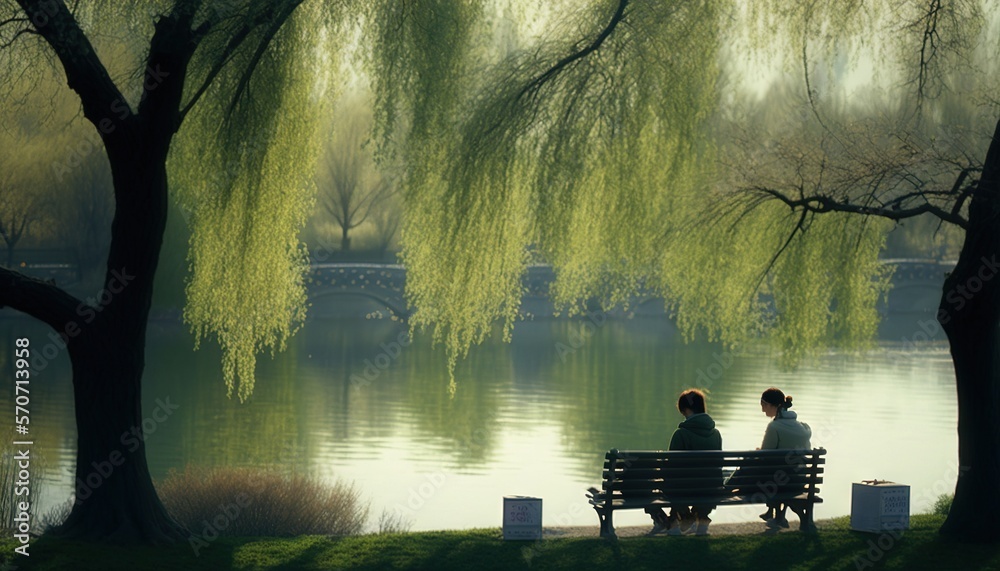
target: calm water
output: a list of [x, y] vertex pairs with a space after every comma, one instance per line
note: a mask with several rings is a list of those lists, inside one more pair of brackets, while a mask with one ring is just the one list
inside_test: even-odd
[[[150, 415], [158, 399], [168, 399], [180, 407], [147, 436], [151, 470], [156, 479], [187, 465], [275, 465], [331, 479], [352, 480], [371, 502], [373, 521], [382, 509], [401, 511], [414, 530], [500, 526], [503, 495], [542, 497], [545, 525], [597, 525], [597, 517], [584, 499], [584, 488], [599, 483], [603, 454], [610, 448], [664, 448], [680, 417], [674, 405], [678, 392], [692, 385], [710, 388], [709, 408], [729, 450], [758, 447], [767, 421], [759, 409], [759, 392], [774, 384], [795, 397], [795, 410], [813, 429], [813, 444], [829, 449], [827, 473], [817, 518], [850, 513], [850, 483], [879, 477], [912, 485], [912, 512], [926, 511], [938, 493], [954, 489], [957, 444], [952, 364], [943, 345], [884, 349], [865, 356], [825, 355], [791, 371], [781, 370], [774, 358], [763, 354], [733, 356], [710, 344], [684, 344], [665, 319], [607, 320], [596, 328], [584, 321], [541, 321], [518, 324], [512, 344], [494, 343], [477, 349], [458, 367], [458, 392], [450, 398], [443, 354], [419, 336], [406, 347], [396, 345], [404, 328], [388, 319], [311, 321], [277, 359], [262, 358], [254, 397], [246, 403], [227, 399], [219, 374], [218, 354], [209, 348], [192, 353], [192, 340], [181, 324], [151, 325], [143, 408]], [[53, 505], [70, 494], [76, 436], [66, 358], [60, 354], [32, 380], [32, 434], [44, 461], [44, 504]], [[45, 344], [47, 331], [26, 320], [0, 320], [1, 362], [10, 371], [8, 351], [14, 335], [30, 335], [34, 347]], [[716, 511], [715, 521], [751, 520], [758, 509], [729, 508]], [[648, 523], [643, 513], [626, 512], [615, 516], [616, 525]], [[13, 391], [9, 383], [0, 394], [0, 410], [12, 410]]]

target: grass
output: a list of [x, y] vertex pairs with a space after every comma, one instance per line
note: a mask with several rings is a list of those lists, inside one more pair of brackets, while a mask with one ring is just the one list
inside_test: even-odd
[[[938, 515], [913, 516], [910, 529], [883, 552], [877, 546], [878, 536], [848, 530], [848, 518], [838, 518], [817, 534], [784, 533], [773, 536], [757, 535], [671, 538], [667, 537], [623, 539], [617, 542], [579, 538], [551, 539], [538, 543], [501, 541], [499, 529], [369, 535], [338, 538], [307, 536], [286, 539], [272, 538], [219, 538], [195, 556], [189, 545], [179, 544], [164, 548], [104, 546], [42, 539], [32, 544], [30, 562], [22, 558], [14, 561], [19, 571], [77, 569], [121, 569], [192, 570], [226, 569], [251, 571], [345, 569], [508, 570], [643, 569], [683, 568], [744, 570], [807, 569], [1000, 569], [1000, 547], [951, 543], [942, 540], [936, 532], [944, 518]], [[9, 554], [12, 544], [4, 537], [4, 552]]]

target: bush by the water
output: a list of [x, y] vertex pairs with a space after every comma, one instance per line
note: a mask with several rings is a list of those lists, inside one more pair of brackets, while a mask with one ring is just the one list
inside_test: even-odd
[[930, 513], [937, 515], [943, 515], [947, 516], [950, 510], [954, 498], [954, 494], [942, 494], [937, 499], [934, 504]]
[[358, 492], [352, 484], [326, 482], [321, 479], [298, 474], [288, 474], [269, 469], [224, 467], [209, 470], [189, 467], [184, 472], [172, 472], [157, 487], [160, 497], [168, 511], [178, 522], [197, 534], [208, 526], [222, 536], [259, 536], [286, 537], [304, 535], [353, 535], [362, 532], [368, 516], [368, 506], [360, 501]]

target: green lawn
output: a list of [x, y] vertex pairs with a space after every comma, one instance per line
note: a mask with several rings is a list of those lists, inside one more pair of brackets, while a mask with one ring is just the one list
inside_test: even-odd
[[[30, 562], [20, 557], [13, 562], [21, 570], [167, 570], [418, 569], [437, 570], [502, 569], [563, 570], [590, 569], [653, 569], [674, 568], [776, 571], [786, 569], [855, 569], [862, 568], [958, 570], [1000, 569], [1000, 547], [942, 542], [936, 532], [943, 516], [913, 516], [911, 528], [899, 540], [883, 537], [884, 552], [876, 547], [877, 536], [849, 531], [847, 518], [840, 518], [815, 535], [785, 533], [774, 536], [757, 535], [737, 536], [631, 538], [613, 542], [596, 539], [556, 539], [535, 543], [501, 541], [499, 529], [430, 532], [334, 538], [312, 536], [287, 539], [261, 538], [218, 539], [196, 555], [189, 545], [181, 544], [165, 548], [126, 548], [41, 540], [32, 544]], [[10, 554], [13, 545], [5, 539], [4, 554]]]

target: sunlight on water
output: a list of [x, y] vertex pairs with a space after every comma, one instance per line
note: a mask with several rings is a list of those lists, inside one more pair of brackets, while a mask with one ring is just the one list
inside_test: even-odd
[[[417, 530], [500, 526], [503, 495], [541, 496], [545, 525], [597, 525], [597, 518], [584, 497], [585, 487], [598, 484], [606, 450], [664, 448], [681, 417], [674, 406], [677, 393], [691, 385], [710, 389], [709, 406], [728, 450], [759, 447], [767, 419], [759, 408], [760, 391], [774, 384], [795, 398], [793, 410], [814, 429], [812, 443], [830, 451], [817, 518], [849, 514], [851, 481], [886, 479], [911, 485], [912, 513], [927, 511], [939, 493], [953, 491], [957, 454], [955, 391], [951, 361], [943, 345], [926, 345], [919, 351], [884, 350], [861, 356], [829, 354], [814, 359], [793, 371], [782, 371], [771, 356], [760, 354], [733, 356], [714, 345], [682, 343], [666, 320], [636, 319], [587, 328], [584, 322], [546, 321], [519, 324], [512, 344], [492, 343], [478, 348], [458, 367], [458, 394], [449, 399], [443, 354], [420, 337], [410, 344], [399, 325], [386, 321], [318, 321], [309, 323], [282, 356], [261, 362], [256, 392], [247, 404], [227, 400], [219, 374], [218, 354], [209, 348], [192, 354], [190, 338], [182, 326], [157, 324], [151, 330], [143, 409], [150, 412], [158, 399], [169, 397], [180, 408], [147, 436], [151, 471], [156, 479], [187, 465], [267, 465], [356, 482], [371, 503], [374, 520], [383, 509], [400, 512]], [[39, 454], [45, 456], [44, 506], [64, 501], [70, 493], [75, 449], [72, 398], [65, 356], [59, 356], [33, 380], [32, 421]], [[712, 515], [716, 521], [752, 521], [759, 509], [722, 508]], [[646, 524], [649, 518], [638, 511], [615, 514], [615, 525]], [[0, 407], [9, 404], [13, 394], [5, 390]], [[32, 333], [42, 343], [46, 331]]]

